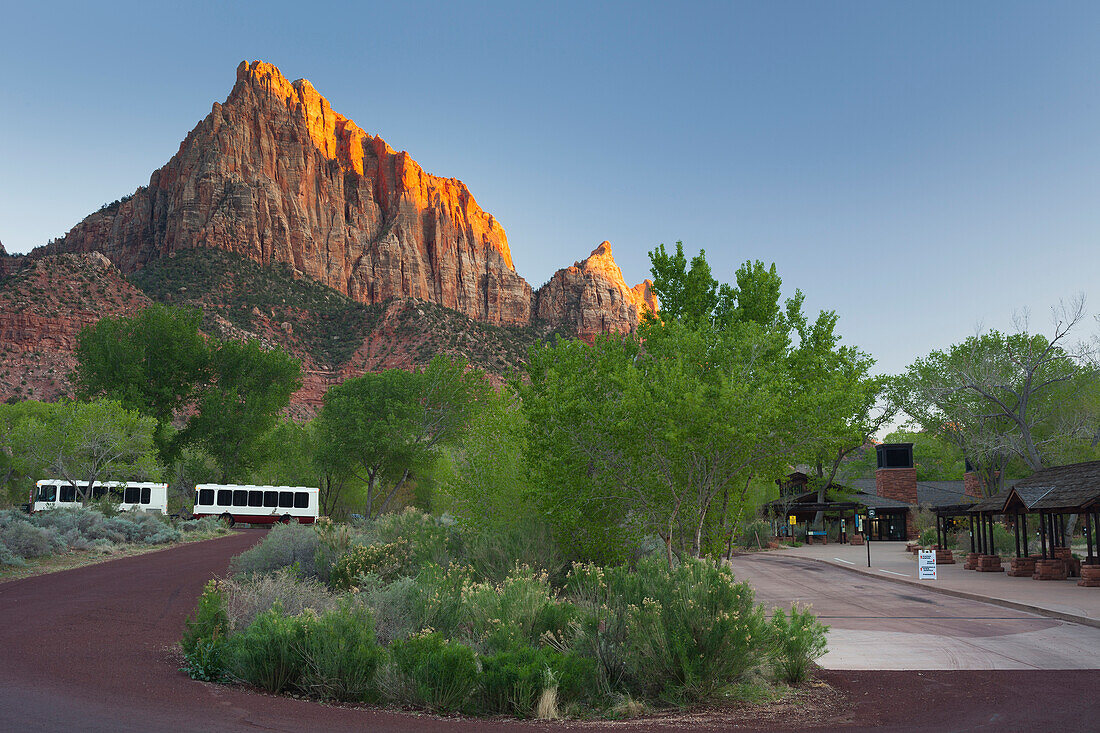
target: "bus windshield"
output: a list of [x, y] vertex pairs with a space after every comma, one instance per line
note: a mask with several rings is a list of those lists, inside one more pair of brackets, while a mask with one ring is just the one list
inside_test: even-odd
[[38, 486], [37, 501], [50, 502], [55, 501], [57, 491], [56, 486], [51, 485]]

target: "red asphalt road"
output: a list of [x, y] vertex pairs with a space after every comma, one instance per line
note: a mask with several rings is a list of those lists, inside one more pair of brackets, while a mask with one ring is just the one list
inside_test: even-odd
[[[192, 681], [179, 671], [174, 646], [206, 580], [225, 572], [229, 559], [263, 537], [263, 531], [254, 530], [216, 540], [0, 584], [0, 731], [324, 731], [523, 730], [597, 727], [584, 723], [551, 724], [438, 718], [373, 710], [340, 708]], [[1034, 672], [824, 672], [819, 675], [847, 696], [848, 704], [835, 716], [816, 722], [824, 729], [962, 731], [974, 730], [1019, 731], [1100, 730], [1100, 710], [1094, 693], [1100, 686], [1100, 671]], [[614, 724], [635, 731], [699, 729], [698, 725], [654, 720]], [[734, 729], [718, 720], [701, 728], [715, 730]], [[799, 728], [796, 714], [788, 722]]]

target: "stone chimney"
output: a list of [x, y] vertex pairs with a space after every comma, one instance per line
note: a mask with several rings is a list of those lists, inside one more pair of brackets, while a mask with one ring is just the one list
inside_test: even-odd
[[974, 470], [969, 460], [966, 460], [963, 479], [964, 495], [978, 499], [982, 499], [982, 490], [981, 481], [978, 475]]
[[917, 486], [916, 471], [913, 460], [913, 443], [895, 443], [893, 444], [881, 444], [876, 446], [877, 468], [875, 476], [876, 482], [876, 493], [880, 496], [904, 502], [913, 505], [917, 504]]

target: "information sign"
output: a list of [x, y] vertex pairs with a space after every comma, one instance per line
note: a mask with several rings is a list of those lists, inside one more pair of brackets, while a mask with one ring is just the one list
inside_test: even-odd
[[796, 525], [796, 518], [794, 515], [790, 515], [792, 516], [789, 516], [789, 524], [793, 526], [794, 525]]
[[923, 580], [936, 580], [936, 552], [933, 550], [920, 550], [918, 554], [918, 579]]

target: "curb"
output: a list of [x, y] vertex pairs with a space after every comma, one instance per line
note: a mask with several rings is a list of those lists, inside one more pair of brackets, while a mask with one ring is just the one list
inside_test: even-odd
[[863, 576], [912, 587], [920, 587], [936, 593], [1000, 606], [1095, 628], [1100, 628], [1100, 619], [1055, 610], [1027, 604], [939, 586], [929, 585], [896, 577], [880, 575], [858, 568], [839, 565], [823, 559], [784, 554], [777, 554], [778, 557], [815, 562]]

